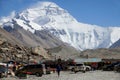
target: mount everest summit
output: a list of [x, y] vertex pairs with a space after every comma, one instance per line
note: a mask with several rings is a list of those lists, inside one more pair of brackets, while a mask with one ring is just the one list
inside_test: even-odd
[[[31, 33], [31, 35], [36, 34], [34, 35], [38, 37], [37, 40], [41, 34], [38, 35], [39, 32], [44, 31], [45, 31], [44, 34], [49, 33], [56, 37], [62, 41], [69, 44], [70, 45], [74, 47], [79, 50], [91, 49], [102, 48], [107, 48], [109, 47], [120, 38], [120, 27], [109, 27], [105, 28], [95, 25], [81, 23], [79, 22], [65, 10], [59, 7], [59, 6], [52, 2], [40, 2], [30, 7], [29, 8], [22, 11], [23, 12], [17, 13], [13, 12], [10, 16], [6, 17], [3, 17], [0, 21], [0, 25], [2, 25], [2, 28], [6, 29], [8, 31], [13, 33], [14, 34], [12, 31], [19, 27], [21, 29], [23, 29]], [[31, 41], [31, 42], [35, 43], [35, 40]], [[17, 27], [15, 26], [16, 24], [17, 26]], [[41, 36], [44, 37], [44, 35]], [[56, 44], [58, 43], [56, 42], [55, 42]], [[62, 44], [61, 41], [60, 44]]]

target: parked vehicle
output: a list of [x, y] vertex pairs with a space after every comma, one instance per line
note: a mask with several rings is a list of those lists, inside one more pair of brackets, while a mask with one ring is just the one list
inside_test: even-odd
[[89, 66], [84, 65], [83, 63], [78, 63], [80, 64], [76, 64], [72, 66], [69, 66], [69, 68], [72, 72], [76, 72], [75, 73], [80, 71], [84, 73], [87, 71], [91, 70], [91, 67]]
[[7, 68], [5, 66], [1, 65], [0, 66], [0, 78], [7, 77]]
[[114, 69], [115, 71], [120, 72], [120, 63], [116, 65], [115, 64]]
[[103, 71], [113, 71], [115, 66], [116, 65], [120, 63], [118, 62], [116, 62], [109, 65], [105, 65], [103, 68]]
[[43, 69], [41, 64], [31, 64], [33, 65], [28, 65], [24, 66], [15, 72], [16, 77], [17, 76], [20, 76], [21, 74], [24, 75], [26, 74], [35, 75], [38, 77], [41, 77], [43, 74]]

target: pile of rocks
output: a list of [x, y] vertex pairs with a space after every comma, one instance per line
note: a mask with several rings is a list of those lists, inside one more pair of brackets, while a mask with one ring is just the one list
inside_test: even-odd
[[[45, 57], [44, 56], [43, 53], [41, 56], [40, 51], [33, 53], [34, 51], [33, 52], [34, 49], [23, 46], [17, 45], [12, 44], [5, 40], [0, 40], [0, 60], [3, 62], [12, 60], [19, 61], [27, 62], [31, 60], [39, 60]], [[47, 56], [47, 51], [46, 54]]]

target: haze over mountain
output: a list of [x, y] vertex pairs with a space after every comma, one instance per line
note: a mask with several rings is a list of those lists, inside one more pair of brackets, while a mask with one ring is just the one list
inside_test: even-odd
[[[1, 22], [2, 28], [3, 28], [12, 33], [13, 33], [14, 36], [16, 34], [10, 31], [16, 30], [15, 29], [15, 28], [19, 28], [14, 25], [16, 24], [21, 28], [28, 31], [29, 32], [34, 33], [30, 35], [29, 36], [29, 37], [34, 34], [36, 36], [40, 38], [45, 36], [37, 33], [41, 33], [42, 30], [45, 33], [43, 34], [50, 33], [53, 35], [51, 36], [55, 36], [62, 41], [69, 44], [79, 50], [91, 49], [102, 48], [107, 48], [109, 47], [120, 38], [120, 27], [111, 27], [105, 28], [95, 25], [86, 24], [78, 22], [75, 18], [70, 15], [67, 11], [61, 8], [57, 5], [55, 3], [49, 2], [40, 2], [35, 5], [27, 9], [22, 11], [21, 13], [17, 13], [13, 12], [10, 16], [2, 18], [0, 22]], [[60, 43], [58, 42], [54, 42], [58, 44]], [[32, 41], [30, 42], [34, 42], [36, 41]], [[25, 34], [27, 34], [26, 32]], [[23, 37], [25, 38], [27, 37]], [[32, 37], [31, 39], [33, 39]], [[27, 39], [23, 39], [25, 40]], [[21, 33], [22, 35], [22, 32]]]

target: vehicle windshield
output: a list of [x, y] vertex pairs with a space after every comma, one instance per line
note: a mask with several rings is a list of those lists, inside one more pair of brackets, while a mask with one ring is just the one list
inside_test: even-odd
[[76, 64], [76, 66], [83, 66], [83, 64]]

